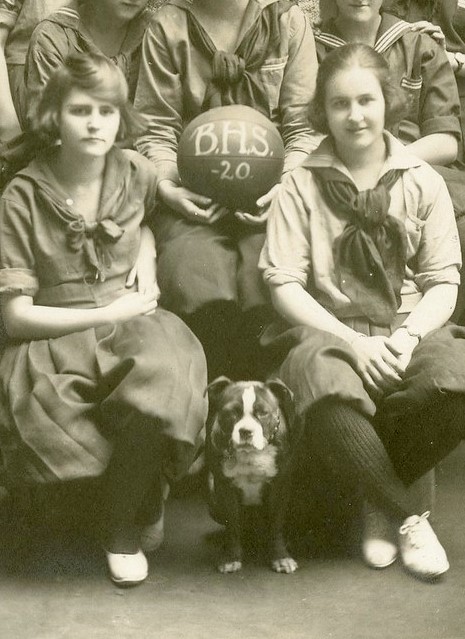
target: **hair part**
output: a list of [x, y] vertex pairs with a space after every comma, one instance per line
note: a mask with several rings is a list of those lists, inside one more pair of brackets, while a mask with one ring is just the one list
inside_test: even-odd
[[310, 119], [315, 129], [319, 132], [326, 134], [330, 134], [326, 113], [326, 94], [328, 85], [337, 73], [355, 68], [367, 69], [371, 71], [378, 80], [385, 100], [385, 128], [389, 129], [399, 122], [405, 114], [407, 101], [402, 91], [395, 87], [391, 80], [389, 66], [383, 57], [370, 46], [358, 42], [344, 45], [333, 50], [324, 58], [319, 67], [317, 76], [315, 94], [311, 104]]
[[123, 73], [113, 62], [101, 54], [93, 53], [74, 53], [67, 57], [64, 62], [50, 77], [43, 91], [34, 113], [31, 116], [31, 128], [36, 137], [41, 140], [50, 143], [56, 142], [60, 136], [60, 115], [64, 102], [71, 91], [75, 89], [87, 92], [93, 97], [107, 102], [118, 108], [120, 112], [120, 125], [116, 140], [132, 138], [144, 131], [144, 119], [134, 108], [128, 99], [128, 86]]

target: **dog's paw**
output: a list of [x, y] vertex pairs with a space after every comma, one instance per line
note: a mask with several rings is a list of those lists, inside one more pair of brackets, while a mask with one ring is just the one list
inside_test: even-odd
[[225, 574], [228, 573], [232, 573], [240, 571], [242, 567], [242, 562], [240, 561], [233, 561], [229, 562], [225, 562], [218, 565], [218, 569], [221, 573]]
[[291, 557], [283, 557], [285, 558], [276, 559], [272, 561], [272, 569], [276, 572], [289, 574], [294, 572], [297, 570], [298, 566], [297, 562]]

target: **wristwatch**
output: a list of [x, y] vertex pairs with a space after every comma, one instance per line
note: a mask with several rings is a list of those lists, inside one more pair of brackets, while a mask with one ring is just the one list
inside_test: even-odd
[[404, 329], [410, 337], [416, 338], [420, 343], [422, 336], [418, 331], [417, 331], [406, 325], [402, 325], [398, 328], [400, 329]]

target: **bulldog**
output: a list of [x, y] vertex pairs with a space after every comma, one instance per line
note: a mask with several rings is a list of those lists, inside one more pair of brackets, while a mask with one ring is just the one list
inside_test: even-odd
[[287, 550], [283, 534], [283, 530], [290, 497], [290, 423], [293, 417], [292, 392], [279, 380], [275, 379], [264, 383], [256, 381], [242, 381], [234, 382], [225, 377], [219, 377], [207, 387], [210, 404], [210, 416], [207, 424], [206, 457], [208, 470], [210, 506], [212, 516], [226, 527], [224, 554], [218, 567], [221, 573], [238, 572], [242, 567], [242, 529], [244, 512], [250, 508], [260, 508], [268, 524], [271, 566], [274, 571], [282, 573], [292, 573], [299, 567]]

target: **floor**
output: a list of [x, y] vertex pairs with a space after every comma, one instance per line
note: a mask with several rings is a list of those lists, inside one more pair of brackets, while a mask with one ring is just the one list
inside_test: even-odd
[[241, 574], [221, 575], [215, 569], [222, 529], [210, 519], [200, 490], [191, 485], [182, 488], [168, 501], [165, 545], [151, 560], [151, 572], [148, 581], [135, 589], [116, 589], [107, 578], [101, 550], [77, 521], [83, 521], [92, 506], [82, 495], [66, 496], [66, 513], [48, 512], [42, 507], [19, 500], [13, 505], [3, 504], [0, 520], [0, 638], [13, 639], [303, 639], [465, 639], [465, 446], [452, 454], [437, 470], [437, 502], [435, 510], [435, 529], [448, 552], [452, 569], [440, 583], [424, 584], [406, 574], [398, 563], [383, 572], [366, 569], [351, 546], [333, 552], [303, 540], [294, 543], [294, 554], [301, 568], [293, 575], [274, 575], [261, 555], [249, 556]]

